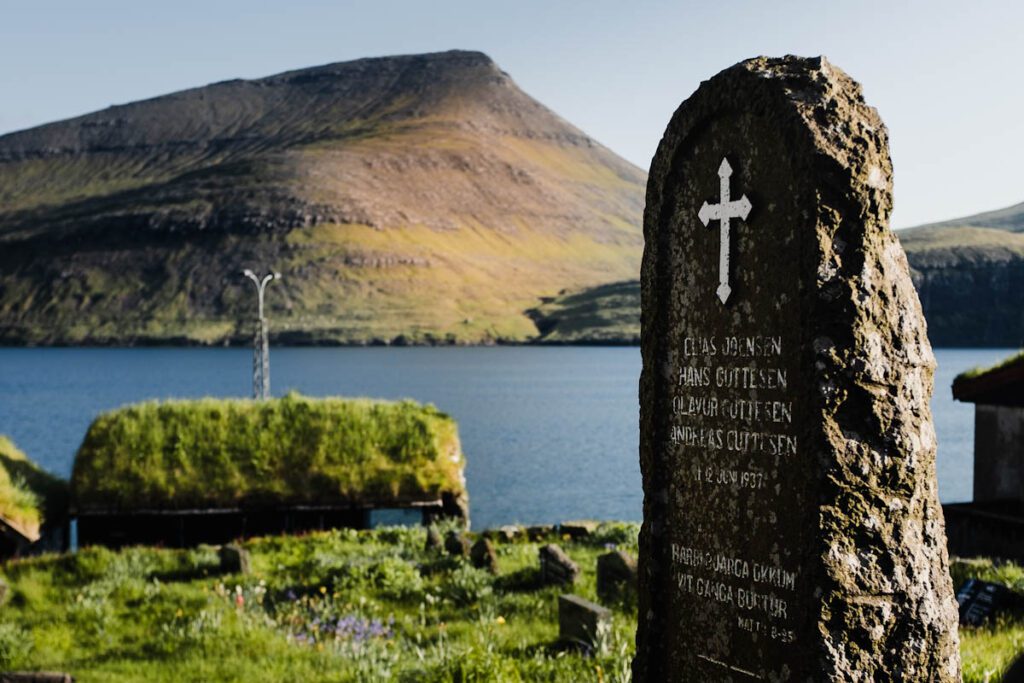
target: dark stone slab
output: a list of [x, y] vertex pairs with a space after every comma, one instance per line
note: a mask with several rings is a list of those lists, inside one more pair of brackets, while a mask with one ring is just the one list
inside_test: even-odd
[[250, 555], [248, 551], [237, 545], [233, 544], [220, 546], [219, 552], [220, 568], [221, 573], [230, 574], [249, 574], [251, 570]]
[[484, 530], [483, 535], [487, 538], [504, 542], [513, 542], [525, 535], [525, 528], [515, 525], [505, 525], [494, 529]]
[[433, 526], [429, 526], [426, 531], [425, 548], [427, 552], [438, 551], [445, 545], [437, 528]]
[[527, 537], [532, 541], [536, 541], [551, 537], [556, 531], [554, 525], [546, 524], [542, 525], [535, 525], [527, 527], [526, 530]]
[[1004, 585], [975, 579], [968, 579], [957, 592], [956, 597], [959, 608], [959, 621], [960, 625], [981, 626], [988, 622], [1001, 613], [1020, 609], [1021, 603], [1020, 596]]
[[574, 584], [579, 575], [580, 570], [577, 564], [556, 544], [548, 544], [540, 548], [538, 552], [540, 568], [540, 579], [542, 584], [556, 584], [569, 585]]
[[647, 191], [642, 279], [641, 466], [644, 484], [644, 521], [640, 537], [639, 618], [634, 676], [636, 681], [730, 681], [887, 680], [943, 682], [959, 680], [957, 620], [935, 478], [935, 439], [929, 406], [935, 364], [904, 253], [888, 226], [892, 200], [887, 130], [854, 81], [825, 60], [790, 57], [746, 60], [703, 83], [672, 117], [652, 164]]
[[1000, 683], [1024, 683], [1024, 655], [1020, 655], [1014, 660], [1000, 679]]
[[597, 557], [597, 593], [604, 600], [614, 600], [635, 591], [637, 586], [637, 561], [625, 551], [613, 551]]
[[471, 563], [476, 567], [488, 570], [492, 574], [497, 575], [499, 572], [499, 566], [496, 552], [492, 543], [487, 538], [480, 538], [473, 545], [470, 552]]
[[470, 542], [463, 533], [455, 531], [449, 531], [445, 539], [445, 549], [448, 554], [453, 556], [468, 557], [470, 549]]
[[587, 537], [595, 531], [599, 525], [598, 521], [584, 520], [579, 521], [573, 521], [565, 522], [559, 525], [559, 530], [562, 535], [567, 535], [574, 539], [579, 539]]
[[599, 649], [603, 642], [611, 626], [611, 611], [606, 608], [586, 600], [578, 596], [565, 594], [558, 597], [559, 636], [562, 641], [582, 646], [589, 650]]

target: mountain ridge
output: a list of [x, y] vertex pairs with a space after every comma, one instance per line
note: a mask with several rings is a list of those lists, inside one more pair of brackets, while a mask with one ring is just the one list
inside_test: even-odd
[[[943, 347], [1024, 347], [1024, 207], [1023, 203], [1001, 209], [896, 231], [907, 256], [912, 279], [917, 289], [928, 324], [929, 337], [933, 345]], [[640, 330], [640, 288], [638, 278], [627, 281], [561, 292], [535, 309], [533, 313], [544, 342], [566, 344], [606, 343], [611, 344], [636, 344]]]
[[930, 340], [936, 346], [1024, 346], [1024, 202], [1000, 209], [902, 230], [897, 233], [908, 257], [913, 281], [917, 288], [929, 327]]
[[624, 279], [638, 267], [642, 242], [639, 226], [645, 174], [524, 93], [486, 54], [454, 50], [446, 53], [369, 58], [297, 70], [253, 80], [236, 79], [151, 98], [0, 136], [0, 343], [220, 343], [246, 340], [246, 283], [209, 273], [272, 266], [286, 275], [267, 293], [273, 331], [295, 342], [381, 343], [393, 340], [466, 343], [531, 340], [538, 333], [527, 311], [559, 290]]

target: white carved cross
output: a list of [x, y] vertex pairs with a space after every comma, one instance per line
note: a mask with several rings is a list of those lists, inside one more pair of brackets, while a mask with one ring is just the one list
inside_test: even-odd
[[707, 226], [711, 220], [720, 220], [720, 242], [719, 283], [717, 294], [724, 305], [731, 292], [729, 280], [730, 246], [730, 218], [738, 218], [745, 220], [751, 209], [751, 204], [744, 193], [739, 200], [731, 201], [730, 180], [732, 169], [724, 157], [718, 171], [720, 181], [720, 203], [714, 204], [703, 203], [698, 215], [702, 223]]

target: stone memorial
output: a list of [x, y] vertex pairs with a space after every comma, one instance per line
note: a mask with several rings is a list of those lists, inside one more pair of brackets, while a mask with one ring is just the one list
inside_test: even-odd
[[438, 551], [443, 548], [444, 544], [440, 534], [437, 528], [432, 525], [427, 528], [424, 548], [426, 552], [433, 552]]
[[449, 531], [446, 536], [445, 541], [445, 549], [448, 554], [454, 556], [469, 557], [471, 541], [462, 533], [457, 531]]
[[635, 559], [624, 551], [612, 551], [598, 557], [596, 568], [596, 586], [598, 596], [605, 600], [616, 600], [635, 592], [637, 583], [637, 564]]
[[575, 583], [580, 573], [580, 567], [556, 544], [547, 544], [538, 550], [540, 582], [543, 585], [570, 585]]
[[237, 544], [229, 544], [220, 547], [218, 552], [220, 572], [226, 574], [241, 574], [246, 575], [251, 572], [251, 562], [249, 552]]
[[647, 188], [642, 290], [641, 465], [644, 488], [644, 519], [640, 539], [636, 681], [959, 681], [957, 609], [950, 578], [935, 473], [935, 437], [929, 405], [935, 363], [904, 253], [887, 225], [892, 206], [892, 172], [885, 126], [852, 79], [821, 57], [745, 60], [705, 82], [673, 115], [652, 163]]
[[1020, 654], [1007, 668], [1007, 669], [1000, 679], [1000, 683], [1024, 683], [1024, 654]]
[[30, 671], [28, 672], [4, 672], [0, 673], [0, 683], [74, 683], [74, 679], [70, 674], [63, 672], [58, 672]]
[[471, 562], [475, 567], [487, 570], [491, 574], [496, 575], [500, 572], [496, 551], [492, 543], [486, 538], [480, 538], [475, 542], [471, 548], [470, 553]]
[[959, 610], [959, 621], [960, 625], [982, 626], [1001, 613], [1008, 611], [1019, 611], [1021, 606], [1021, 600], [1019, 595], [1005, 585], [973, 579], [968, 579], [957, 592], [956, 597]]
[[558, 596], [559, 635], [560, 640], [592, 650], [600, 649], [607, 634], [611, 628], [611, 611], [579, 596], [568, 594]]

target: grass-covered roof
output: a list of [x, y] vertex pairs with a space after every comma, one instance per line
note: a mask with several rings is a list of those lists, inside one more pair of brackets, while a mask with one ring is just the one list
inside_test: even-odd
[[52, 517], [61, 516], [66, 505], [66, 483], [41, 469], [34, 463], [6, 436], [0, 434], [0, 517], [23, 536], [33, 541], [39, 537], [40, 526], [47, 516]]
[[961, 401], [986, 404], [1013, 406], [1024, 406], [1024, 351], [1021, 351], [990, 367], [977, 367], [966, 371], [955, 377], [952, 388], [954, 398]]
[[76, 457], [72, 477], [73, 502], [79, 511], [256, 507], [298, 505], [389, 505], [437, 500], [444, 493], [464, 495], [463, 460], [455, 421], [432, 406], [409, 401], [395, 402], [334, 398], [313, 399], [291, 394], [283, 398], [264, 401], [211, 399], [140, 403], [100, 415], [90, 427]]

